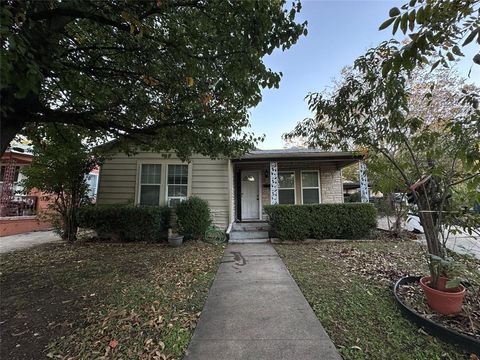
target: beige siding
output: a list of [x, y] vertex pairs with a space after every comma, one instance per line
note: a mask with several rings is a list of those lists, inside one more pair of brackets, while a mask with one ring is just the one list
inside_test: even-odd
[[[106, 160], [101, 169], [98, 192], [97, 204], [137, 203], [138, 176], [139, 164], [152, 162], [164, 165], [171, 163], [180, 163], [179, 159], [172, 154], [166, 154], [147, 152], [143, 152], [130, 157], [122, 153], [118, 153], [110, 159]], [[201, 156], [195, 156], [190, 159], [189, 172], [189, 196], [198, 196], [209, 202], [215, 225], [226, 228], [229, 222], [229, 198], [231, 194], [229, 187], [228, 160], [214, 160]], [[166, 192], [165, 184], [162, 184], [160, 205], [164, 205], [166, 201]]]
[[216, 225], [226, 229], [229, 223], [229, 187], [228, 160], [213, 160], [203, 157], [192, 159], [193, 168], [192, 171], [192, 194], [200, 197], [208, 201], [210, 206], [213, 218]]

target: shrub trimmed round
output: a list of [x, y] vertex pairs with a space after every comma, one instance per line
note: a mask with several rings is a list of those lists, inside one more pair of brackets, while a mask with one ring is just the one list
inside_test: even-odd
[[202, 239], [211, 224], [211, 216], [208, 202], [198, 197], [191, 197], [182, 202], [176, 207], [175, 211], [177, 219], [177, 222], [180, 232], [189, 238]]
[[363, 237], [368, 235], [372, 229], [376, 228], [377, 222], [377, 213], [375, 208], [372, 204], [366, 203], [346, 203], [344, 204], [326, 204], [304, 205], [269, 205], [265, 206], [265, 210], [269, 217], [272, 228], [278, 238], [282, 240], [289, 240], [294, 241], [303, 240], [308, 238], [321, 239], [354, 239]]
[[79, 227], [95, 230], [100, 238], [116, 238], [121, 241], [138, 241], [157, 242], [166, 239], [169, 225], [171, 211], [169, 207], [153, 206], [113, 205], [103, 205], [89, 206], [91, 205], [80, 208], [77, 216]]

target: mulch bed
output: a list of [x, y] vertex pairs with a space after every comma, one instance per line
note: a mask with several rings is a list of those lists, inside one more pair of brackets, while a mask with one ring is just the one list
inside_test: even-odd
[[453, 315], [443, 315], [434, 311], [427, 305], [424, 293], [418, 282], [400, 286], [397, 293], [404, 304], [414, 310], [422, 316], [449, 329], [480, 340], [480, 292], [476, 289], [472, 288], [467, 289], [462, 310], [459, 314]]

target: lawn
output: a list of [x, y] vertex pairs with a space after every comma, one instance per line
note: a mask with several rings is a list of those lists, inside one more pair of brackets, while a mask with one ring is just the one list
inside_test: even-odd
[[[423, 256], [419, 250], [419, 244], [412, 241], [394, 241], [379, 240], [366, 242], [356, 241], [326, 242], [292, 245], [275, 245], [277, 250], [308, 301], [345, 360], [352, 359], [470, 359], [469, 355], [454, 346], [446, 344], [430, 336], [403, 317], [396, 306], [391, 291], [392, 284], [399, 278], [406, 275], [419, 275], [426, 274], [427, 270]], [[469, 266], [479, 266], [479, 262], [475, 262]]]
[[172, 248], [165, 245], [132, 243], [128, 244], [88, 243], [74, 245], [62, 244], [53, 244], [2, 255], [0, 282], [2, 300], [0, 306], [2, 343], [0, 359], [34, 359], [41, 358], [70, 359], [178, 359], [183, 356], [201, 311], [224, 248], [197, 242], [191, 242], [180, 248]]

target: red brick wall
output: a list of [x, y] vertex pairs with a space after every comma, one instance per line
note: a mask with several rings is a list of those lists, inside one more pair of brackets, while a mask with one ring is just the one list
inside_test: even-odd
[[39, 221], [34, 215], [30, 217], [14, 217], [4, 218], [0, 219], [0, 237], [11, 235], [19, 234], [27, 232], [50, 229], [51, 225], [48, 223]]

